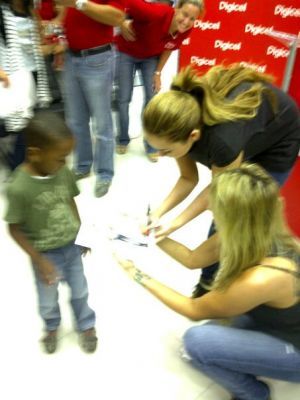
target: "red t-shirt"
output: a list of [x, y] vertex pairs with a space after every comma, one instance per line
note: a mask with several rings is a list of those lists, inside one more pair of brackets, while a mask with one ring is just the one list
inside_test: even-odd
[[41, 0], [37, 8], [39, 14], [42, 20], [51, 20], [55, 18], [57, 14], [55, 7], [54, 0]]
[[[64, 24], [66, 37], [68, 42], [69, 48], [76, 51], [100, 46], [113, 42], [113, 27], [99, 22], [85, 15], [85, 14], [74, 8], [67, 8]], [[93, 0], [94, 3], [111, 6], [120, 9], [124, 11], [123, 0]]]
[[132, 27], [135, 31], [136, 37], [136, 41], [127, 41], [120, 35], [115, 38], [116, 45], [119, 51], [129, 54], [131, 56], [142, 59], [159, 55], [165, 50], [174, 50], [179, 48], [182, 43], [182, 41], [190, 35], [192, 29], [189, 30], [183, 33], [178, 33], [174, 38], [168, 33], [174, 14], [174, 8], [166, 4], [154, 3], [148, 3], [143, 0], [126, 0], [126, 14], [133, 19]]

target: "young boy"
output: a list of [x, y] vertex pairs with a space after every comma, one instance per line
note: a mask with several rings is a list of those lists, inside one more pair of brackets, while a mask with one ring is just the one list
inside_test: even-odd
[[74, 138], [62, 119], [53, 113], [47, 112], [39, 112], [30, 122], [25, 130], [26, 152], [26, 161], [17, 168], [13, 175], [7, 191], [8, 199], [8, 208], [5, 219], [8, 223], [10, 234], [22, 249], [30, 256], [35, 273], [40, 315], [44, 320], [47, 332], [42, 342], [47, 353], [55, 352], [57, 345], [57, 330], [61, 320], [58, 299], [58, 285], [60, 280], [66, 281], [71, 288], [71, 303], [80, 336], [80, 343], [83, 350], [87, 352], [95, 352], [97, 345], [97, 339], [95, 329], [95, 313], [88, 305], [88, 289], [86, 279], [84, 275], [80, 247], [74, 244], [80, 225], [80, 219], [74, 198], [79, 192], [73, 174], [65, 165], [66, 158], [74, 148]]

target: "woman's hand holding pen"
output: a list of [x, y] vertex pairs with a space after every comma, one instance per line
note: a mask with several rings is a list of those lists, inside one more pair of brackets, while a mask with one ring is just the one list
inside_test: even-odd
[[174, 230], [170, 224], [166, 224], [162, 225], [160, 219], [154, 214], [156, 213], [149, 213], [148, 209], [147, 216], [147, 222], [146, 227], [144, 224], [141, 228], [142, 234], [146, 236], [152, 235], [154, 238], [156, 243], [166, 238], [169, 234], [173, 232]]

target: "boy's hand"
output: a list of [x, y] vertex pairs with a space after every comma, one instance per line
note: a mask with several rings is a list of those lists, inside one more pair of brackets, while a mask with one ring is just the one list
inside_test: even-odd
[[40, 278], [45, 284], [50, 285], [56, 283], [59, 278], [55, 267], [47, 258], [43, 257], [41, 257], [38, 262], [34, 264], [36, 267], [37, 272]]
[[91, 248], [89, 247], [84, 246], [80, 245], [79, 245], [81, 253], [81, 255], [85, 257], [88, 253], [91, 253]]

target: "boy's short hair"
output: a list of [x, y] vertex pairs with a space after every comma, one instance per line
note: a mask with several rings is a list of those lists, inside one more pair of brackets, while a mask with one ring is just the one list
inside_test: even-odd
[[24, 130], [26, 148], [31, 147], [46, 148], [55, 145], [57, 141], [68, 139], [73, 137], [72, 133], [67, 126], [65, 122], [60, 116], [55, 113], [48, 111], [38, 111], [30, 121], [27, 126]]

